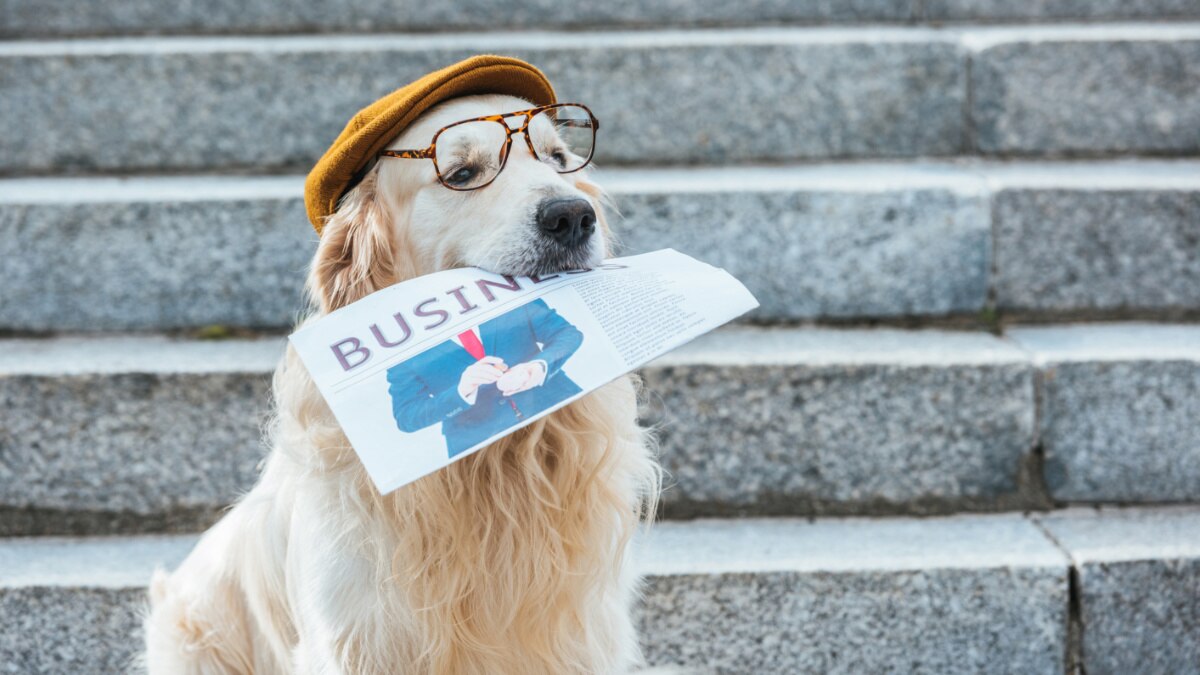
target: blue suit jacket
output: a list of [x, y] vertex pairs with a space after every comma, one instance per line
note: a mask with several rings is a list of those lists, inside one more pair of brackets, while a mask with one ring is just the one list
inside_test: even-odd
[[388, 379], [395, 420], [400, 430], [410, 433], [441, 422], [450, 457], [455, 456], [520, 421], [530, 417], [580, 392], [580, 388], [561, 371], [563, 364], [582, 344], [583, 334], [539, 299], [479, 325], [480, 339], [486, 354], [499, 357], [509, 366], [540, 359], [548, 365], [543, 385], [505, 398], [493, 383], [479, 387], [474, 405], [467, 404], [458, 393], [457, 388], [462, 372], [476, 361], [465, 349], [451, 339], [389, 369]]

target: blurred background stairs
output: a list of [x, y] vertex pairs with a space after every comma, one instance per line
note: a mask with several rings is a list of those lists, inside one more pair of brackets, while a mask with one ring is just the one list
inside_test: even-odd
[[639, 544], [638, 563], [648, 578], [640, 619], [647, 658], [734, 673], [1200, 673], [1200, 27], [1200, 0], [616, 0], [598, 3], [374, 0], [0, 1], [0, 624], [0, 673], [121, 673], [137, 650], [141, 590], [155, 564], [172, 565], [255, 477], [270, 373], [300, 308], [300, 285], [316, 240], [301, 207], [302, 176], [355, 110], [418, 75], [478, 51], [517, 55], [544, 69], [564, 100], [586, 101], [603, 121], [596, 179], [612, 192], [624, 216], [615, 223], [626, 253], [670, 246], [731, 270], [760, 297], [759, 311], [646, 367], [645, 421], [660, 425], [669, 484], [660, 525]]

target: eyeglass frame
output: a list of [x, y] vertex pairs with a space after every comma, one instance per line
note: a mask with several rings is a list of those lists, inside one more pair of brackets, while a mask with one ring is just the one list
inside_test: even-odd
[[[433, 161], [438, 182], [446, 188], [457, 191], [472, 191], [486, 187], [496, 180], [505, 167], [510, 153], [513, 135], [519, 133], [524, 136], [527, 146], [535, 159], [541, 160], [527, 131], [533, 117], [547, 110], [569, 106], [581, 108], [589, 114], [593, 138], [589, 154], [578, 167], [565, 171], [557, 171], [561, 174], [575, 173], [590, 165], [595, 149], [595, 140], [599, 126], [599, 120], [589, 108], [581, 103], [561, 102], [519, 111], [462, 120], [440, 128], [434, 135], [429, 146], [423, 149], [380, 150], [376, 158], [427, 159]], [[483, 184], [467, 188], [455, 187], [448, 184], [443, 178], [436, 157], [436, 149], [437, 141], [441, 134], [451, 128], [465, 124], [484, 121], [497, 122], [506, 129], [506, 139], [501, 151], [500, 165], [492, 178]], [[519, 127], [511, 127], [503, 120], [524, 115], [526, 121]]]

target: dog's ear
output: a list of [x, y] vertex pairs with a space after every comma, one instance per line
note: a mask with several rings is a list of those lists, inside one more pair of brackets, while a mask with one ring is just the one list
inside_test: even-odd
[[308, 280], [309, 291], [324, 312], [330, 312], [400, 280], [399, 255], [397, 236], [386, 206], [378, 193], [379, 170], [371, 169], [361, 182], [344, 196], [335, 213], [326, 219]]
[[619, 218], [620, 214], [608, 193], [598, 185], [592, 182], [584, 175], [580, 175], [575, 180], [575, 186], [592, 200], [596, 209], [597, 220], [603, 237], [604, 247], [604, 256], [607, 257], [611, 255], [616, 244], [615, 236], [610, 227], [605, 213], [612, 210]]

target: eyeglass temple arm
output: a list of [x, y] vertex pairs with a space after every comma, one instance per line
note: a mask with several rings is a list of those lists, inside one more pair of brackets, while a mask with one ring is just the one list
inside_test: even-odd
[[378, 157], [386, 157], [412, 159], [424, 159], [433, 157], [433, 148], [424, 148], [426, 149], [414, 150], [410, 149], [402, 150], [383, 150], [379, 152]]

